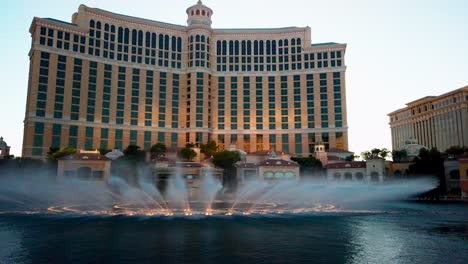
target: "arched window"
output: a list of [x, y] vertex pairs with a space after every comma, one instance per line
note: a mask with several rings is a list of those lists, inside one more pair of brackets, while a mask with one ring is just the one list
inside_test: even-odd
[[137, 43], [137, 30], [133, 29], [132, 32], [132, 45], [136, 45]]
[[130, 32], [128, 28], [125, 28], [125, 32], [124, 41], [125, 44], [129, 44], [129, 42]]
[[352, 180], [352, 174], [350, 172], [346, 172], [344, 175], [344, 179], [347, 180]]
[[252, 43], [249, 39], [247, 42], [247, 55], [252, 55]]
[[157, 35], [156, 33], [152, 33], [151, 36], [151, 40], [152, 38], [151, 42], [151, 46], [152, 48], [156, 48], [157, 39]]
[[231, 41], [229, 41], [229, 55], [233, 55], [234, 53], [234, 43], [231, 39]]
[[264, 55], [264, 42], [262, 39], [259, 43], [259, 53], [260, 55]]
[[284, 174], [284, 178], [287, 179], [293, 179], [295, 178], [295, 174], [292, 172], [287, 172]]
[[169, 50], [169, 35], [165, 35], [164, 39], [165, 41], [165, 50]]
[[274, 39], [272, 42], [272, 55], [276, 55], [276, 42]]
[[151, 45], [151, 34], [150, 32], [146, 32], [145, 34], [145, 38], [146, 48], [149, 48]]
[[203, 35], [202, 34], [201, 39], [200, 41], [204, 43], [205, 41], [205, 36]]
[[179, 37], [177, 39], [177, 51], [180, 52], [182, 51], [182, 39], [183, 38]]
[[118, 33], [117, 40], [118, 38], [118, 43], [122, 43], [123, 41], [123, 29], [124, 28], [120, 27], [118, 29]]
[[275, 177], [273, 178], [277, 179], [281, 179], [284, 178], [284, 173], [282, 172], [276, 172], [274, 173]]
[[301, 44], [301, 39], [299, 38], [297, 38], [296, 43], [299, 47]]
[[164, 48], [164, 36], [163, 34], [159, 34], [159, 41], [158, 48], [161, 50], [165, 49]]
[[283, 40], [279, 40], [278, 45], [280, 47], [284, 46], [283, 45]]
[[96, 26], [96, 28], [100, 30], [101, 28], [101, 22], [99, 21], [97, 21]]
[[246, 55], [246, 42], [244, 39], [241, 43], [242, 49], [242, 55]]
[[239, 55], [239, 42], [237, 39], [235, 42], [235, 55]]
[[89, 22], [90, 28], [94, 28], [95, 26], [95, 21], [94, 20], [90, 20], [90, 24]]
[[218, 40], [217, 43], [217, 55], [221, 55], [221, 41]]
[[194, 11], [192, 9], [191, 13], [192, 17], [194, 15]]
[[111, 29], [110, 27], [111, 31], [111, 33], [115, 33], [115, 26], [113, 25], [111, 25]]
[[223, 40], [222, 45], [222, 55], [226, 55], [227, 53], [227, 41]]
[[200, 35], [196, 35], [195, 41], [198, 42], [200, 42], [200, 37], [201, 39]]
[[341, 174], [339, 172], [335, 172], [333, 176], [334, 180], [340, 180], [341, 178]]
[[357, 172], [355, 176], [357, 180], [363, 180], [364, 178], [364, 174], [361, 172]]
[[143, 32], [144, 31], [140, 30], [138, 32], [138, 46], [141, 46], [139, 47], [143, 46]]
[[205, 10], [202, 10], [202, 16], [205, 16], [206, 14]]
[[174, 51], [174, 53], [177, 49], [177, 44], [176, 37], [174, 36], [172, 36], [171, 41], [172, 46], [171, 44], [172, 51]]
[[256, 39], [254, 42], [254, 55], [258, 55], [259, 53], [258, 41]]
[[296, 42], [294, 38], [291, 40], [291, 44], [292, 46], [296, 45]]
[[196, 15], [200, 15], [200, 10], [196, 10]]
[[267, 180], [273, 179], [274, 176], [272, 172], [265, 172], [263, 176], [264, 179]]
[[271, 54], [271, 42], [272, 41], [268, 40], [266, 42], [266, 54], [269, 55]]
[[287, 43], [289, 43], [287, 38], [286, 40], [285, 38], [284, 42], [284, 46], [286, 47], [290, 44]]
[[109, 24], [107, 23], [105, 23], [104, 29], [105, 31], [109, 31]]

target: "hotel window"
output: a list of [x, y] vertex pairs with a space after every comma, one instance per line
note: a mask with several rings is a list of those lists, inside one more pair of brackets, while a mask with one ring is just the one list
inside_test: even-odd
[[44, 123], [36, 122], [35, 125], [34, 133], [33, 146], [32, 155], [35, 156], [41, 156], [43, 151], [43, 147], [44, 127]]
[[132, 72], [133, 73], [132, 80], [131, 100], [130, 125], [134, 125], [134, 126], [138, 125], [139, 104], [139, 98], [140, 92], [139, 94], [140, 84], [140, 69], [133, 69]]
[[[342, 100], [341, 102], [342, 97], [341, 88], [340, 84], [341, 84], [340, 78], [341, 76], [340, 72], [335, 72], [333, 73], [334, 93], [335, 121], [335, 127], [342, 127], [343, 125], [343, 121], [341, 112], [341, 108]], [[339, 107], [339, 112], [337, 112]]]
[[48, 87], [48, 80], [49, 80], [48, 76], [49, 74], [50, 54], [45, 52], [41, 52], [40, 66], [39, 71], [39, 80], [37, 96], [36, 109], [36, 116], [43, 117], [45, 116], [46, 110], [47, 95]]
[[60, 148], [61, 142], [61, 130], [62, 126], [59, 124], [53, 124], [52, 129], [52, 140], [51, 147], [58, 148]]
[[89, 70], [88, 89], [88, 93], [87, 110], [86, 121], [90, 122], [94, 122], [95, 114], [96, 98], [96, 94], [97, 72], [97, 62], [90, 61]]
[[285, 152], [289, 152], [289, 135], [287, 134], [282, 134], [282, 151]]
[[130, 141], [129, 139], [130, 145], [137, 146], [137, 131], [135, 130], [130, 130]]
[[82, 66], [82, 60], [75, 57], [74, 62], [74, 71], [73, 76], [71, 105], [70, 115], [70, 119], [73, 120], [79, 120], [80, 98], [81, 92], [81, 88]]
[[103, 86], [102, 109], [102, 113], [101, 119], [102, 123], [109, 123], [110, 107], [110, 103], [112, 84], [111, 86], [112, 74], [112, 65], [106, 64], [104, 66], [104, 73]]
[[108, 148], [108, 139], [109, 129], [107, 128], [101, 128], [100, 145], [100, 149], [105, 150], [109, 149]]
[[325, 73], [321, 73], [320, 76], [320, 101], [321, 109], [320, 109], [322, 114], [321, 117], [321, 127], [324, 128], [328, 128], [328, 104], [327, 83], [327, 74]]
[[73, 125], [69, 127], [69, 135], [68, 146], [76, 149], [77, 148], [78, 130], [78, 126], [75, 126]]
[[309, 153], [313, 153], [314, 152], [315, 140], [315, 133], [308, 133], [307, 138], [308, 136], [308, 143], [309, 149]]
[[124, 112], [125, 106], [124, 108], [125, 100], [125, 90], [126, 90], [125, 86], [126, 72], [126, 68], [124, 67], [119, 67], [118, 79], [117, 92], [117, 103], [116, 108], [117, 106], [116, 117], [116, 124], [123, 124], [124, 122]]
[[93, 144], [94, 128], [92, 127], [86, 127], [85, 130], [85, 148], [86, 150], [90, 150], [94, 149]]
[[123, 135], [123, 130], [121, 129], [116, 129], [115, 132], [115, 149], [118, 149], [122, 150], [123, 148], [123, 141], [122, 143]]

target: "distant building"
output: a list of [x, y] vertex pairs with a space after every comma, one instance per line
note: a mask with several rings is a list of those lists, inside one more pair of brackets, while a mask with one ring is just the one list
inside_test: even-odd
[[334, 163], [330, 163], [325, 167], [327, 170], [327, 181], [356, 181], [377, 182], [381, 182], [385, 181], [387, 176], [386, 169], [385, 160], [380, 158], [376, 158], [372, 159], [369, 159], [365, 161], [347, 161]]
[[285, 158], [277, 156], [276, 152], [271, 152], [266, 159], [263, 159], [259, 162], [247, 162], [241, 161], [236, 164], [237, 177], [240, 184], [246, 183], [250, 181], [268, 181], [270, 182], [288, 180], [300, 180], [299, 167], [297, 163]]
[[0, 159], [4, 159], [6, 157], [10, 155], [10, 149], [11, 147], [7, 145], [8, 144], [4, 141], [3, 137], [0, 137]]
[[460, 183], [461, 191], [462, 198], [467, 199], [468, 199], [468, 159], [466, 156], [465, 158], [460, 158], [459, 161]]
[[389, 114], [392, 140], [392, 149], [396, 150], [405, 145], [405, 141], [410, 138], [415, 139], [421, 144], [430, 148], [436, 147], [439, 151], [444, 151], [452, 146], [468, 146], [468, 85], [439, 96], [427, 96], [409, 103], [407, 103], [407, 107], [395, 111]]
[[81, 5], [69, 23], [51, 18], [34, 18], [29, 30], [31, 34], [30, 67], [24, 127], [22, 157], [45, 157], [49, 147], [84, 149], [123, 149], [129, 145], [136, 145], [148, 150], [156, 142], [164, 143], [168, 148], [181, 147], [188, 143], [199, 145], [212, 139], [224, 150], [232, 144], [248, 153], [265, 150], [281, 151], [305, 157], [313, 153], [313, 146], [318, 141], [323, 142], [326, 149], [333, 148], [348, 149], [348, 126], [347, 122], [345, 44], [330, 42], [312, 44], [310, 27], [256, 28], [249, 29], [211, 28], [213, 10], [199, 2], [187, 9], [187, 25], [177, 25], [114, 13]]
[[110, 175], [111, 160], [104, 156], [99, 153], [99, 151], [88, 151], [80, 150], [76, 153], [58, 159], [57, 177], [62, 178], [62, 177], [69, 178], [75, 178], [83, 180], [88, 180], [102, 182], [107, 183]]

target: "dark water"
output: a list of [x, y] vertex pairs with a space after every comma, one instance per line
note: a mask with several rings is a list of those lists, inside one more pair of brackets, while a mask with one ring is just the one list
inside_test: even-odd
[[50, 215], [0, 214], [0, 263], [224, 263], [421, 263], [468, 263], [468, 204], [435, 204], [399, 203], [387, 207], [385, 212], [355, 213], [351, 212], [335, 213], [320, 213], [311, 215], [246, 217], [236, 216], [197, 218], [165, 218], [114, 216], [113, 217]]

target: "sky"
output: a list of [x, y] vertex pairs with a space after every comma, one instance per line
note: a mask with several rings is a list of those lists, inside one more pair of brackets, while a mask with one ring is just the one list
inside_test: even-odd
[[[464, 0], [377, 0], [290, 0], [286, 1], [268, 0], [206, 0], [202, 2], [214, 10], [212, 28], [257, 28], [297, 26], [310, 26], [312, 33], [312, 43], [329, 42], [347, 43], [345, 58], [347, 68], [346, 83], [349, 135], [349, 149], [357, 154], [373, 148], [391, 148], [391, 135], [388, 114], [419, 98], [430, 95], [439, 95], [468, 85], [468, 1]], [[81, 0], [2, 0], [0, 23], [2, 38], [0, 47], [0, 134], [11, 147], [11, 153], [17, 156], [21, 155], [29, 66], [28, 54], [31, 44], [29, 29], [34, 16], [53, 18], [70, 22], [72, 14], [77, 11], [80, 4], [122, 14], [182, 25], [186, 25], [186, 8], [196, 3], [196, 0]]]

